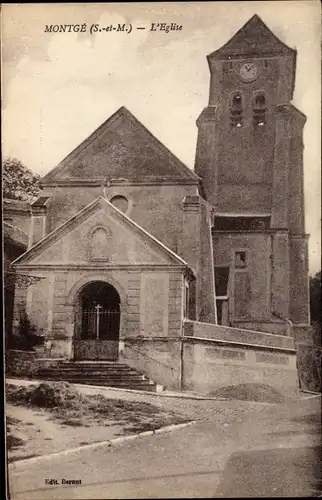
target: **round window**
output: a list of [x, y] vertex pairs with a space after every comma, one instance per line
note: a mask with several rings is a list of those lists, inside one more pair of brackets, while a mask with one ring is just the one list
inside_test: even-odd
[[124, 213], [127, 211], [129, 203], [126, 197], [121, 195], [117, 195], [113, 197], [112, 197], [110, 201], [114, 206]]

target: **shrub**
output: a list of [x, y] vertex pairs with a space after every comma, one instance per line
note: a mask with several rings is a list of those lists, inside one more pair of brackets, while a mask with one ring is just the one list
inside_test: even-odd
[[23, 445], [25, 442], [20, 438], [8, 433], [7, 435], [6, 442], [8, 450], [11, 450]]
[[297, 345], [297, 359], [298, 367], [301, 389], [313, 391], [318, 392], [322, 392], [322, 376], [321, 371], [322, 351], [321, 347], [316, 345], [302, 344]]
[[44, 345], [44, 337], [38, 333], [36, 327], [32, 323], [26, 311], [24, 310], [20, 312], [19, 324], [17, 333], [10, 336], [10, 340], [8, 343], [8, 349], [15, 349], [29, 351], [35, 351], [37, 347]]

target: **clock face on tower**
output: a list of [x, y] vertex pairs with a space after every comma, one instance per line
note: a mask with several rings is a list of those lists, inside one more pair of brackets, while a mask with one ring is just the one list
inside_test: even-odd
[[246, 82], [254, 81], [257, 78], [258, 74], [258, 70], [256, 65], [252, 62], [247, 62], [243, 64], [242, 64], [239, 71], [241, 79]]

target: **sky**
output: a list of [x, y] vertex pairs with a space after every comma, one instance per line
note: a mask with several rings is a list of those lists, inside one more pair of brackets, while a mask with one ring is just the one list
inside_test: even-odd
[[[306, 232], [310, 234], [309, 247], [310, 273], [320, 270], [321, 240], [321, 170], [320, 166], [321, 148], [321, 92], [320, 69], [321, 60], [320, 5], [318, 1], [279, 1], [271, 2], [262, 1], [240, 2], [126, 3], [40, 4], [2, 4], [2, 95], [3, 101], [2, 140], [3, 155], [17, 158], [33, 171], [43, 175], [57, 164], [121, 106], [125, 106], [189, 168], [193, 168], [197, 136], [196, 119], [207, 104], [210, 78], [206, 55], [221, 47], [256, 12], [282, 42], [298, 50], [296, 82], [293, 104], [308, 116], [304, 136], [304, 172], [306, 223]], [[86, 23], [85, 33], [45, 33], [46, 25]], [[91, 24], [106, 26], [118, 24], [132, 24], [132, 33], [105, 31], [89, 34]], [[150, 30], [151, 23], [175, 23], [183, 29], [167, 32]], [[136, 30], [135, 26], [144, 26], [146, 30]]]

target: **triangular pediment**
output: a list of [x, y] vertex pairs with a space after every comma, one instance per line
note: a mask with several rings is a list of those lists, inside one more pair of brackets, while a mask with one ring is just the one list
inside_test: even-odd
[[275, 35], [265, 24], [257, 14], [255, 14], [226, 44], [209, 55], [208, 56], [208, 60], [219, 59], [228, 59], [234, 57], [241, 57], [285, 55], [295, 55], [296, 51], [290, 48], [281, 41]]
[[[44, 266], [78, 265], [103, 266], [144, 265], [187, 266], [186, 262], [124, 214], [104, 198], [100, 197], [28, 250], [13, 263], [16, 266]], [[94, 239], [98, 234], [99, 238], [96, 242]]]
[[162, 180], [185, 180], [189, 179], [198, 182], [198, 177], [176, 157], [137, 120], [126, 108], [122, 107], [106, 121], [55, 168], [42, 178], [41, 184], [50, 185], [62, 181], [100, 180], [112, 180], [119, 179], [131, 181]]

